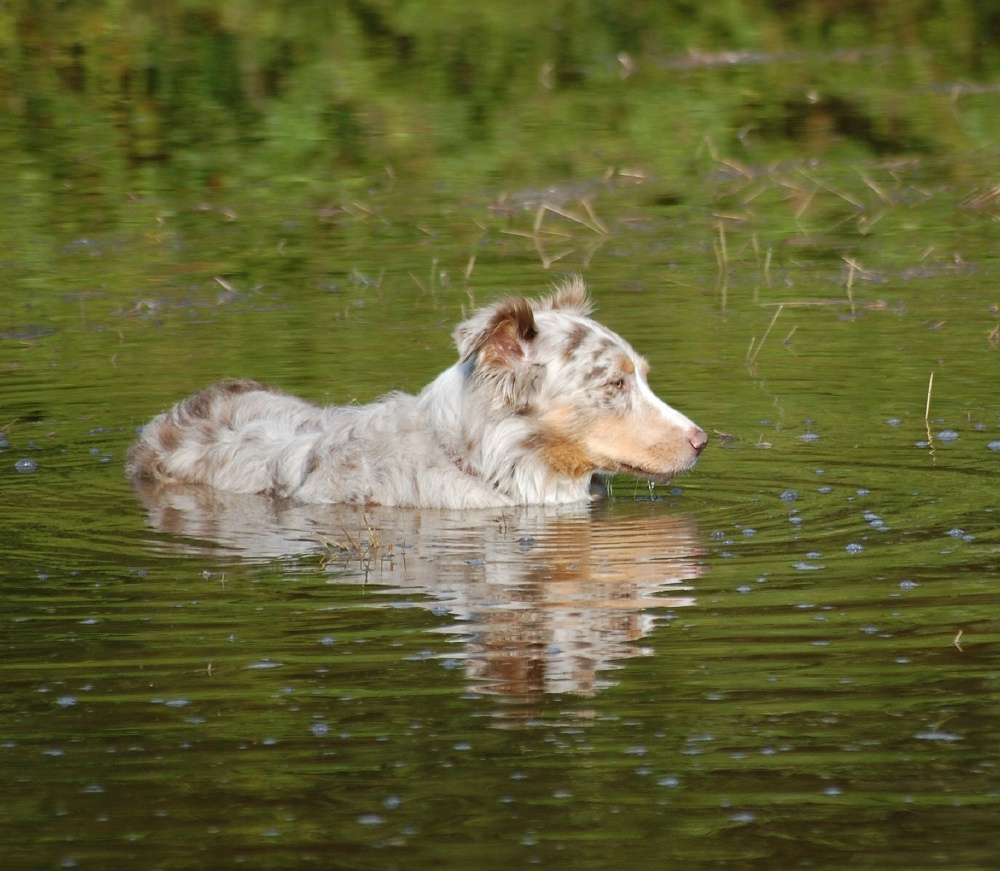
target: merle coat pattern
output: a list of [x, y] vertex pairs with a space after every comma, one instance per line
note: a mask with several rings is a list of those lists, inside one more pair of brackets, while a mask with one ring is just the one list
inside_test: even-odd
[[703, 430], [655, 396], [647, 384], [647, 363], [620, 336], [588, 317], [591, 309], [582, 280], [572, 279], [547, 298], [536, 300], [514, 297], [477, 311], [454, 331], [460, 359], [416, 395], [392, 393], [369, 405], [319, 407], [250, 380], [221, 382], [183, 401], [147, 424], [129, 453], [125, 469], [132, 479], [170, 483], [204, 484], [225, 491], [271, 495], [307, 503], [349, 503], [444, 508], [476, 508], [580, 502], [592, 498], [594, 474], [622, 472], [661, 482], [692, 466], [708, 440]]

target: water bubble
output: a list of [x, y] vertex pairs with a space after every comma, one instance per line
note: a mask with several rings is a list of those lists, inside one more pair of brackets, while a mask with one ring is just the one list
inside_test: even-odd
[[27, 474], [36, 471], [39, 466], [35, 460], [28, 458], [19, 459], [15, 464], [15, 468], [18, 472]]
[[806, 443], [812, 443], [816, 442], [820, 439], [820, 435], [816, 433], [806, 433], [799, 436], [798, 437], [799, 440]]
[[992, 451], [1000, 451], [1000, 440], [995, 440], [987, 443], [987, 448]]
[[798, 498], [798, 493], [793, 490], [790, 489], [783, 491], [780, 495], [781, 500], [787, 503], [791, 503], [795, 502]]
[[908, 579], [903, 579], [899, 584], [900, 589], [908, 591], [916, 588], [920, 585], [916, 582]]
[[934, 730], [917, 733], [915, 737], [920, 740], [932, 741], [953, 742], [962, 740], [960, 736], [953, 733]]
[[857, 543], [850, 543], [845, 547], [845, 551], [850, 554], [856, 554], [861, 553], [864, 549], [862, 545]]
[[946, 442], [951, 442], [957, 439], [959, 435], [956, 431], [947, 429], [940, 432], [937, 437], [939, 441]]

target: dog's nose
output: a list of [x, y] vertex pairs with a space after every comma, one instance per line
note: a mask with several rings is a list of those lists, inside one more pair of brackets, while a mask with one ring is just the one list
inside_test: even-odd
[[688, 442], [697, 454], [700, 454], [705, 447], [708, 441], [708, 436], [701, 428], [695, 427], [688, 435]]

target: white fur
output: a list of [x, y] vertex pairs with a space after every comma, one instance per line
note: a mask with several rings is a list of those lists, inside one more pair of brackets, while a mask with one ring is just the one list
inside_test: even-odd
[[370, 405], [318, 407], [252, 382], [224, 382], [188, 399], [146, 425], [128, 457], [127, 472], [131, 478], [172, 483], [196, 483], [235, 493], [261, 493], [308, 503], [351, 503], [446, 508], [473, 508], [582, 502], [592, 498], [593, 473], [623, 471], [661, 481], [692, 465], [707, 441], [704, 432], [653, 394], [645, 379], [646, 364], [622, 338], [591, 319], [582, 281], [572, 280], [549, 299], [530, 301], [517, 297], [480, 310], [455, 330], [460, 359], [416, 396], [395, 392]]

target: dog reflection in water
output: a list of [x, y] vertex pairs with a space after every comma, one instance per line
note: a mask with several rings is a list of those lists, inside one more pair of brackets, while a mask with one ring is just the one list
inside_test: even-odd
[[592, 486], [595, 474], [622, 472], [661, 482], [692, 466], [707, 443], [706, 432], [655, 396], [647, 382], [647, 364], [622, 337], [589, 318], [590, 307], [582, 281], [574, 278], [545, 300], [511, 298], [477, 311], [454, 331], [460, 359], [416, 396], [397, 392], [369, 405], [319, 407], [248, 380], [217, 384], [183, 401], [148, 424], [129, 453], [126, 469], [132, 480], [205, 485], [226, 492], [267, 495], [307, 503], [332, 503], [466, 509], [585, 503], [600, 489]]
[[[477, 691], [524, 699], [551, 692], [591, 695], [607, 684], [614, 662], [650, 652], [641, 643], [665, 611], [695, 605], [691, 584], [701, 573], [699, 539], [695, 527], [685, 517], [670, 513], [662, 503], [610, 503], [606, 505], [469, 511], [433, 511], [340, 505], [308, 505], [264, 497], [232, 494], [195, 486], [138, 485], [151, 526], [167, 536], [158, 538], [155, 546], [173, 551], [258, 560], [312, 554], [328, 583], [367, 584], [373, 606], [378, 608], [378, 593], [408, 597], [415, 605], [436, 610], [443, 605], [456, 620], [444, 621], [439, 630], [462, 641], [447, 657], [463, 660], [469, 686]], [[228, 589], [239, 583], [231, 572]]]

